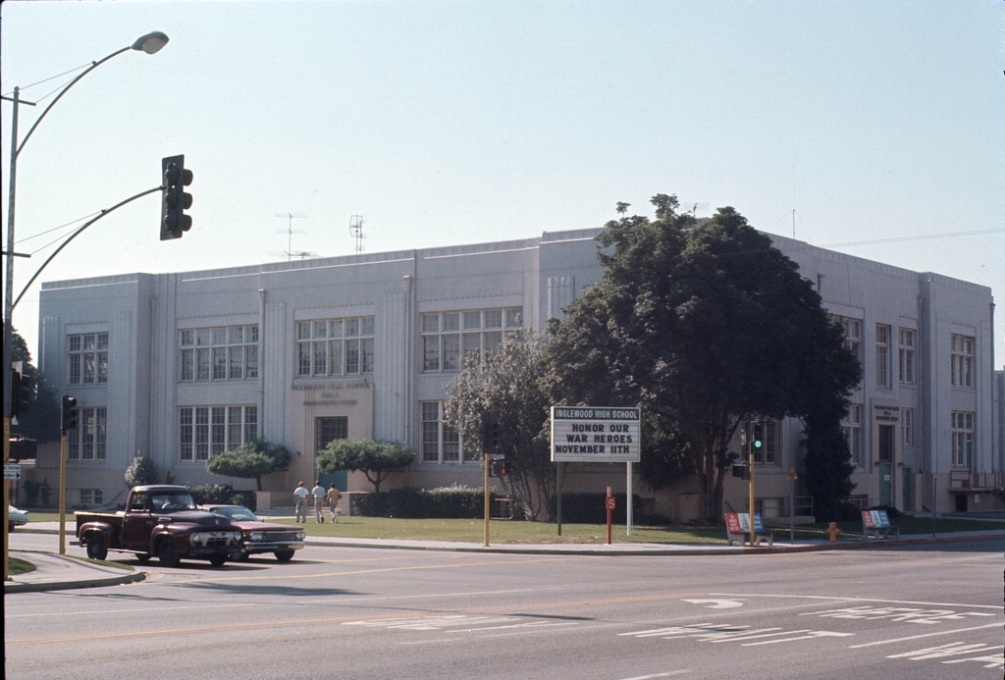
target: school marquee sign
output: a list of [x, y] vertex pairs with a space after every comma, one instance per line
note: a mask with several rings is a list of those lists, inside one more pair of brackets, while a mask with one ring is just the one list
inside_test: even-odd
[[640, 462], [640, 409], [625, 407], [576, 407], [554, 406], [551, 410], [551, 461], [556, 462]]

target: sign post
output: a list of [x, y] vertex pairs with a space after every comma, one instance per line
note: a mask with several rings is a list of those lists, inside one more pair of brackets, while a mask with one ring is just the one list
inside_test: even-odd
[[[561, 503], [562, 463], [567, 462], [626, 462], [628, 470], [627, 531], [631, 535], [632, 507], [632, 463], [640, 461], [641, 442], [640, 431], [640, 409], [636, 407], [580, 407], [552, 406], [551, 411], [551, 460], [558, 464], [558, 534], [561, 535]], [[608, 507], [608, 542], [610, 542], [610, 511], [614, 508]], [[613, 500], [608, 487], [608, 497]]]

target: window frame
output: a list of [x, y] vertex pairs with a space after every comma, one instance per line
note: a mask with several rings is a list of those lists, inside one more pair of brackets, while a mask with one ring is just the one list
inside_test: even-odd
[[337, 378], [354, 376], [373, 375], [375, 368], [375, 316], [366, 316], [295, 320], [294, 361], [295, 378]]
[[914, 329], [901, 327], [899, 331], [898, 374], [899, 383], [905, 385], [916, 385], [916, 359], [917, 331]]
[[242, 324], [238, 325], [185, 328], [178, 331], [179, 372], [178, 379], [182, 383], [239, 381], [256, 380], [260, 376], [259, 352], [260, 330], [258, 324]]
[[102, 385], [108, 382], [108, 358], [109, 332], [92, 332], [88, 333], [67, 334], [66, 338], [67, 364], [67, 385]]
[[419, 326], [420, 332], [421, 371], [425, 373], [459, 372], [468, 357], [490, 353], [523, 327], [523, 307], [498, 307], [421, 313]]
[[258, 437], [259, 414], [257, 404], [225, 404], [223, 405], [202, 405], [182, 406], [178, 408], [176, 424], [178, 428], [178, 462], [183, 464], [204, 463], [214, 455], [230, 450], [254, 440]]
[[78, 462], [104, 462], [107, 458], [107, 407], [79, 407], [78, 412], [78, 426], [67, 433], [67, 460]]
[[975, 388], [974, 373], [974, 357], [975, 337], [953, 333], [951, 337], [951, 385], [958, 388], [969, 389]]

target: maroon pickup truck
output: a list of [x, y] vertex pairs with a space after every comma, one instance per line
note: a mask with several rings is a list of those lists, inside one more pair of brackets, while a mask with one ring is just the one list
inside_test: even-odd
[[105, 559], [109, 550], [134, 553], [142, 563], [155, 554], [163, 567], [175, 567], [181, 559], [208, 560], [213, 566], [221, 566], [228, 560], [238, 560], [242, 553], [242, 529], [220, 515], [198, 510], [190, 492], [186, 487], [170, 485], [136, 486], [130, 491], [124, 511], [113, 513], [76, 512], [77, 538], [86, 549], [88, 557], [95, 559]]

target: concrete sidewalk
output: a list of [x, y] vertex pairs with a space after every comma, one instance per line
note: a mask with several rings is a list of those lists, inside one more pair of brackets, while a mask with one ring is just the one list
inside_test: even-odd
[[[329, 537], [308, 537], [307, 544], [313, 546], [352, 547], [487, 553], [590, 555], [595, 556], [640, 556], [736, 555], [896, 547], [977, 540], [998, 541], [998, 550], [1005, 550], [1005, 531], [976, 531], [935, 535], [909, 535], [901, 538], [881, 539], [839, 539], [836, 543], [820, 540], [789, 543], [778, 535], [773, 546], [759, 546], [631, 543], [559, 544], [498, 544], [486, 546], [474, 543], [388, 539], [360, 539]], [[10, 555], [34, 563], [36, 570], [13, 577], [4, 584], [4, 594], [85, 588], [125, 584], [144, 580], [146, 573], [125, 565], [128, 570], [93, 563], [87, 560], [48, 552], [11, 550]], [[18, 533], [35, 533], [58, 534], [58, 522], [39, 522], [17, 529]], [[76, 539], [68, 538], [74, 545]]]

